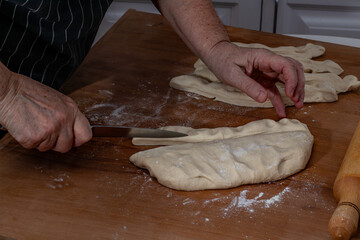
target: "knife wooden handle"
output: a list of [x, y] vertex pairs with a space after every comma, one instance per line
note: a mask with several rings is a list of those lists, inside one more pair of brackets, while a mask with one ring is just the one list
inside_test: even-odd
[[328, 227], [330, 233], [334, 240], [343, 240], [350, 239], [357, 231], [360, 212], [359, 207], [360, 209], [360, 122], [359, 122], [346, 153], [333, 187], [333, 192], [336, 199], [339, 203], [330, 220]]

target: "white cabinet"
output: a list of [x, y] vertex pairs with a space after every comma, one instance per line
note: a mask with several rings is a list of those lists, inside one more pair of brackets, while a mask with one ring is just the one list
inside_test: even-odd
[[[214, 7], [222, 22], [226, 25], [264, 31], [272, 32], [274, 27], [275, 5], [275, 0], [213, 0]], [[150, 0], [114, 0], [110, 6], [100, 26], [99, 31], [95, 39], [95, 42], [106, 33], [106, 31], [129, 9], [133, 9], [141, 11], [160, 14]]]
[[[360, 0], [213, 0], [214, 7], [222, 22], [226, 25], [251, 29], [255, 30], [285, 34], [327, 35], [345, 37], [360, 38]], [[95, 40], [96, 41], [129, 9], [160, 14], [150, 0], [114, 0], [110, 6], [105, 16]]]
[[276, 1], [274, 0], [214, 0], [213, 3], [215, 9], [218, 15], [222, 21], [225, 25], [238, 27], [262, 31], [273, 32], [275, 15]]
[[258, 30], [260, 29], [261, 19], [261, 6], [262, 0], [217, 0], [212, 2], [215, 9], [223, 24], [231, 26], [246, 28]]
[[279, 0], [278, 5], [276, 29], [276, 33], [281, 33], [317, 35], [325, 35], [347, 37], [360, 38], [360, 0], [283, 0]]

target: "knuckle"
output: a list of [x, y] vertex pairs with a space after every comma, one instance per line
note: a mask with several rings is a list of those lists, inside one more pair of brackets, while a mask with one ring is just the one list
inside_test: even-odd
[[60, 148], [62, 149], [54, 150], [61, 153], [65, 153], [69, 151], [68, 150], [64, 148]]
[[75, 142], [75, 146], [78, 147], [82, 145], [91, 140], [92, 136], [92, 134], [87, 134], [80, 137], [77, 137]]
[[304, 68], [303, 64], [299, 63], [298, 62], [298, 67], [302, 74], [304, 72]]
[[56, 111], [55, 116], [55, 121], [61, 125], [63, 125], [67, 122], [68, 118], [67, 113], [64, 111]]
[[35, 148], [34, 144], [33, 144], [29, 142], [19, 142], [21, 145], [22, 146], [26, 149], [31, 149]]
[[67, 96], [66, 97], [65, 95], [64, 100], [66, 104], [69, 108], [76, 109], [78, 108], [76, 102], [75, 104], [74, 100]]
[[63, 146], [59, 148], [56, 150], [54, 151], [57, 151], [61, 153], [65, 153], [70, 151], [72, 147], [72, 145], [66, 145], [68, 146]]
[[17, 140], [21, 146], [22, 145], [24, 148], [28, 149], [32, 149], [36, 147], [38, 141], [35, 139], [33, 139], [29, 137], [24, 136], [26, 137], [21, 137], [18, 139]]
[[41, 152], [45, 152], [51, 149], [51, 147], [47, 146], [43, 146], [36, 148]]
[[53, 150], [61, 153], [65, 153], [69, 151], [70, 151], [73, 146], [73, 140], [74, 142], [73, 136], [68, 136], [70, 137], [63, 138], [57, 142], [56, 146], [53, 148], [51, 149]]
[[292, 67], [295, 68], [298, 66], [298, 62], [294, 59], [290, 57], [282, 57], [286, 65], [287, 63], [287, 65]]
[[91, 132], [87, 134], [81, 139], [81, 141], [82, 139], [81, 144], [83, 144], [91, 140], [92, 136], [92, 133]]
[[79, 147], [86, 143], [87, 141], [84, 139], [76, 139], [75, 145], [73, 146], [78, 147]]
[[275, 55], [275, 53], [267, 49], [262, 49], [265, 55], [266, 54], [271, 55]]
[[252, 84], [250, 82], [246, 81], [242, 80], [244, 81], [240, 81], [240, 86], [241, 90], [245, 92], [245, 93], [249, 93], [252, 89]]
[[258, 50], [257, 48], [257, 52], [260, 54], [265, 55], [271, 54], [272, 56], [274, 53], [267, 49], [263, 48], [259, 48]]
[[69, 104], [70, 108], [74, 111], [78, 110], [78, 107], [76, 103], [72, 100], [71, 101]]
[[44, 124], [41, 130], [41, 132], [40, 132], [43, 137], [47, 137], [52, 134], [56, 131], [56, 125], [52, 122], [48, 122], [45, 126]]

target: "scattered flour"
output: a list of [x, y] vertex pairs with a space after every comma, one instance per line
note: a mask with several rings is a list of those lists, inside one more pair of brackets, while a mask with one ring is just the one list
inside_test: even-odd
[[[163, 110], [168, 104], [172, 90], [173, 89], [169, 88], [165, 95], [161, 95], [160, 99], [156, 100], [153, 100], [160, 97], [158, 96], [154, 97], [150, 96], [151, 97], [146, 96], [142, 99], [137, 99], [137, 101], [129, 104], [114, 104], [111, 102], [95, 104], [89, 107], [84, 111], [88, 119], [93, 123], [98, 123], [112, 125], [126, 125], [137, 126], [143, 123], [156, 122], [164, 122], [164, 116], [162, 116]], [[110, 91], [106, 90], [98, 90], [101, 95], [111, 96], [114, 94]], [[168, 124], [162, 123], [163, 124], [156, 123], [157, 126], [163, 125], [163, 126]]]
[[227, 212], [232, 209], [237, 208], [243, 208], [251, 212], [254, 212], [253, 206], [258, 205], [262, 205], [266, 208], [268, 208], [273, 205], [281, 201], [283, 197], [286, 193], [290, 192], [290, 189], [291, 188], [287, 187], [283, 189], [283, 191], [269, 199], [261, 199], [265, 193], [261, 192], [254, 198], [247, 198], [247, 196], [248, 190], [243, 190], [240, 194], [239, 196], [235, 196], [229, 206], [224, 209], [226, 213]]
[[183, 205], [185, 205], [191, 203], [192, 203], [195, 201], [190, 199], [191, 198], [186, 198], [185, 200], [184, 198]]
[[188, 97], [193, 98], [197, 100], [201, 99], [200, 95], [188, 92], [185, 93]]
[[101, 104], [96, 104], [92, 106], [85, 110], [85, 114], [86, 113], [99, 108], [116, 108], [118, 107], [114, 104], [107, 103], [103, 103]]
[[110, 96], [114, 95], [114, 93], [108, 90], [98, 90], [98, 91], [101, 95]]
[[54, 177], [55, 176], [50, 176], [51, 180], [46, 183], [46, 186], [50, 188], [55, 190], [56, 189], [60, 189], [69, 186], [71, 182], [70, 176], [69, 175], [65, 173], [62, 173], [58, 175]]

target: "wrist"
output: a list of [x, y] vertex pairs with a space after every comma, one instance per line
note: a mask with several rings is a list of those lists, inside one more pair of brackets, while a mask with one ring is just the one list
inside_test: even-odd
[[206, 64], [215, 58], [217, 58], [221, 52], [219, 52], [219, 49], [221, 49], [225, 47], [230, 44], [232, 44], [230, 40], [228, 39], [221, 39], [208, 46], [206, 51], [200, 57]]
[[222, 69], [224, 65], [228, 64], [233, 54], [237, 52], [236, 45], [235, 45], [228, 40], [223, 40], [219, 41], [210, 48], [206, 55], [202, 57], [202, 61], [209, 67], [211, 71], [215, 72], [219, 72], [216, 70], [220, 70]]
[[6, 68], [7, 67], [0, 62], [0, 101], [1, 103], [6, 96], [8, 92], [10, 82], [11, 74], [12, 74], [10, 70]]
[[4, 120], [7, 113], [10, 109], [12, 105], [12, 103], [16, 95], [20, 88], [19, 84], [18, 75], [18, 74], [12, 72], [8, 69], [0, 62], [0, 124], [4, 124]]

